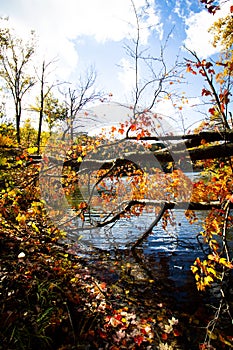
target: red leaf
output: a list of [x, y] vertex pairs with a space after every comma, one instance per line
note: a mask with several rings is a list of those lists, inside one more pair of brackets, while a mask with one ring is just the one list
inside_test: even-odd
[[107, 339], [108, 335], [107, 337], [107, 333], [106, 333], [101, 330], [99, 330], [99, 334], [102, 339]]
[[203, 88], [202, 91], [202, 96], [207, 96], [212, 95], [211, 91], [207, 90]]
[[115, 316], [114, 315], [115, 319], [116, 319], [120, 321], [122, 319], [122, 315], [118, 314]]
[[140, 336], [136, 336], [138, 337], [134, 337], [134, 340], [137, 345], [140, 346], [144, 339], [144, 337]]
[[174, 336], [177, 337], [181, 335], [180, 331], [176, 329], [174, 329], [173, 332]]
[[207, 69], [211, 67], [212, 66], [214, 65], [210, 62], [207, 62], [205, 65], [205, 66]]
[[209, 109], [210, 114], [214, 115], [215, 112], [215, 108], [213, 107]]

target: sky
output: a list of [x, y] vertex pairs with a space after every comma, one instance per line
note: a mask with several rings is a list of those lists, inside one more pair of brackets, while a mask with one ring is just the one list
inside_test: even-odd
[[[2, 17], [9, 16], [9, 21], [19, 36], [26, 38], [31, 30], [35, 30], [38, 39], [36, 59], [39, 67], [43, 59], [48, 62], [56, 58], [54, 73], [57, 80], [70, 82], [74, 86], [90, 67], [93, 67], [97, 75], [96, 88], [112, 95], [112, 100], [123, 104], [132, 103], [132, 90], [135, 85], [135, 71], [132, 67], [132, 59], [126, 54], [125, 45], [131, 45], [137, 34], [135, 16], [131, 0], [0, 0], [0, 13]], [[160, 53], [161, 43], [165, 42], [169, 33], [171, 33], [167, 45], [166, 58], [169, 66], [179, 52], [181, 58], [187, 56], [183, 45], [196, 51], [200, 58], [207, 57], [217, 52], [210, 43], [210, 37], [208, 29], [217, 18], [226, 14], [229, 5], [224, 7], [214, 16], [210, 15], [197, 0], [134, 0], [135, 9], [140, 14], [143, 7], [150, 5], [140, 21], [140, 47], [150, 49], [155, 57]], [[163, 101], [154, 106], [158, 113], [175, 117], [177, 112], [169, 101]], [[185, 122], [187, 126], [200, 117], [189, 111], [190, 106], [198, 102], [198, 97], [191, 99], [185, 108]], [[197, 82], [193, 82], [187, 88], [193, 92], [189, 95], [197, 96], [199, 87]]]

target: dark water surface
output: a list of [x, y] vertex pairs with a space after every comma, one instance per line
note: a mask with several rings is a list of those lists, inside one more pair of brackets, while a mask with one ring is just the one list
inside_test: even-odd
[[113, 276], [104, 265], [99, 262], [103, 256], [107, 255], [109, 260], [113, 262], [118, 260], [124, 263], [137, 264], [137, 276], [142, 275], [140, 279], [147, 278], [152, 278], [159, 282], [163, 295], [174, 303], [179, 310], [188, 310], [197, 308], [200, 301], [200, 296], [196, 289], [195, 280], [190, 268], [197, 256], [203, 257], [203, 252], [198, 242], [197, 237], [202, 228], [201, 223], [206, 214], [203, 212], [196, 213], [199, 221], [192, 224], [189, 223], [182, 210], [174, 210], [176, 226], [168, 225], [167, 231], [163, 230], [161, 222], [156, 226], [140, 248], [138, 256], [133, 256], [131, 251], [125, 247], [128, 242], [134, 242], [144, 231], [152, 221], [152, 214], [150, 213], [129, 220], [125, 219], [118, 222], [109, 231], [105, 229], [89, 230], [80, 231], [70, 230], [68, 236], [73, 242], [78, 241], [77, 246], [78, 254], [84, 258], [90, 267], [101, 265], [99, 272], [99, 278], [104, 280], [118, 278], [117, 274]]
[[[163, 230], [161, 221], [141, 246], [134, 253], [123, 244], [140, 235], [151, 222], [151, 213], [140, 217], [135, 217], [131, 220], [118, 221], [113, 230], [105, 231], [107, 229], [84, 231], [81, 239], [79, 231], [71, 230], [67, 236], [72, 240], [77, 247], [76, 254], [81, 257], [93, 276], [111, 286], [118, 286], [121, 291], [130, 290], [130, 295], [136, 300], [138, 313], [143, 313], [147, 317], [155, 315], [160, 303], [173, 315], [179, 319], [179, 324], [182, 330], [182, 336], [179, 340], [181, 350], [199, 350], [199, 345], [205, 338], [207, 325], [214, 317], [214, 307], [219, 307], [219, 289], [215, 287], [206, 293], [201, 293], [197, 290], [194, 276], [191, 271], [191, 266], [197, 257], [204, 258], [204, 253], [197, 237], [202, 229], [202, 224], [207, 212], [200, 211], [195, 213], [199, 220], [191, 225], [186, 218], [183, 210], [174, 210], [176, 225], [168, 225], [167, 232]], [[228, 336], [233, 332], [232, 325], [227, 318], [224, 324]], [[233, 301], [233, 290], [229, 300]], [[127, 272], [127, 265], [131, 266]]]

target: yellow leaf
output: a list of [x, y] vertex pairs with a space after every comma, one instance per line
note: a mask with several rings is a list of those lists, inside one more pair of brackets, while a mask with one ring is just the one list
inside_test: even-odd
[[227, 262], [226, 259], [227, 258], [220, 258], [219, 261], [219, 263], [225, 266]]
[[31, 147], [27, 149], [27, 151], [29, 154], [33, 154], [37, 152], [37, 147]]
[[214, 275], [216, 277], [217, 272], [212, 268], [210, 267], [211, 268], [207, 268], [208, 273]]
[[212, 277], [210, 276], [206, 276], [204, 279], [204, 284], [206, 285], [210, 285], [210, 283], [212, 283], [214, 281]]
[[31, 226], [36, 232], [39, 232], [39, 230], [35, 223], [32, 223]]
[[198, 267], [194, 266], [191, 266], [191, 270], [194, 274], [198, 271]]
[[207, 332], [210, 339], [216, 340], [217, 339], [217, 335], [212, 332], [208, 330]]

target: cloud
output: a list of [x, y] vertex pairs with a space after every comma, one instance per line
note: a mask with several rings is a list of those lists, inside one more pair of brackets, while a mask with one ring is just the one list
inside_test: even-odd
[[121, 69], [118, 74], [118, 78], [122, 85], [123, 89], [122, 93], [128, 96], [130, 92], [131, 94], [135, 86], [135, 70], [132, 66], [131, 62], [128, 60], [124, 58], [123, 57], [120, 61], [119, 65], [121, 68]]
[[176, 112], [175, 108], [171, 100], [167, 100], [165, 99], [163, 100], [162, 100], [156, 104], [154, 109], [156, 113], [166, 116], [173, 116]]
[[174, 8], [174, 13], [176, 13], [181, 19], [185, 19], [187, 15], [187, 13], [189, 13], [191, 12], [191, 8], [192, 2], [188, 0], [176, 0]]
[[[109, 40], [114, 41], [120, 41], [135, 35], [135, 28], [136, 20], [131, 0], [52, 0], [3, 0], [3, 5], [0, 14], [9, 15], [10, 19], [17, 30], [17, 32], [22, 34], [29, 30], [34, 29], [39, 37], [39, 45], [42, 52], [51, 58], [58, 56], [61, 61], [61, 66], [66, 66], [65, 75], [70, 72], [78, 65], [79, 54], [75, 45], [76, 41], [83, 36], [91, 36], [95, 38], [96, 42], [103, 43]], [[148, 4], [148, 10], [142, 17], [142, 29], [141, 33], [143, 42], [147, 42], [151, 29], [156, 30], [161, 35], [161, 29], [159, 16], [154, 13], [154, 0], [133, 0], [138, 13]]]
[[200, 58], [207, 57], [212, 55], [220, 51], [222, 49], [219, 47], [214, 48], [211, 42], [213, 39], [212, 35], [208, 31], [211, 26], [221, 17], [225, 17], [229, 10], [229, 5], [223, 3], [221, 6], [221, 10], [216, 12], [215, 16], [209, 14], [206, 10], [202, 10], [201, 12], [197, 13], [191, 13], [189, 17], [185, 19], [186, 29], [186, 38], [183, 44], [188, 48], [197, 53]]
[[185, 46], [189, 49], [196, 52], [200, 58], [210, 56], [218, 51], [218, 49], [213, 47], [212, 43], [211, 45], [212, 35], [208, 31], [212, 24], [213, 24], [213, 20], [211, 16], [206, 11], [202, 11], [202, 12], [191, 15], [186, 21], [186, 27], [187, 25], [186, 34], [187, 36], [184, 42]]

